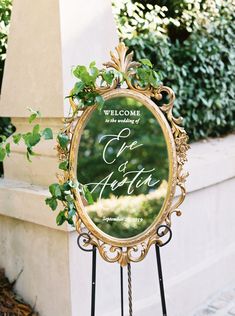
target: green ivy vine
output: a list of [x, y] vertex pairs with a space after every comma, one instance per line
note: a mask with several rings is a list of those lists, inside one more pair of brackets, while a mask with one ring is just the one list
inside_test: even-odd
[[[115, 70], [105, 69], [98, 70], [94, 61], [88, 67], [81, 65], [76, 66], [73, 70], [73, 74], [76, 79], [76, 82], [70, 94], [67, 98], [72, 98], [76, 105], [76, 109], [72, 109], [72, 113], [70, 118], [71, 122], [79, 110], [95, 104], [100, 111], [104, 104], [104, 99], [97, 89], [97, 81], [100, 80], [99, 85], [111, 86], [114, 80], [118, 80], [120, 85], [127, 79], [124, 74]], [[75, 203], [72, 191], [75, 187], [82, 194], [89, 204], [94, 204], [92, 196], [86, 185], [77, 182], [75, 183], [70, 180], [63, 181], [59, 179], [57, 183], [53, 183], [49, 187], [50, 196], [45, 201], [52, 211], [60, 210], [56, 218], [57, 225], [62, 225], [65, 221], [74, 226], [73, 219], [76, 213]], [[26, 148], [26, 156], [29, 162], [31, 162], [31, 156], [35, 156], [34, 148], [42, 139], [47, 140], [53, 139], [53, 134], [52, 129], [48, 127], [42, 130], [39, 123], [32, 127], [32, 131], [25, 133], [15, 133], [8, 139], [4, 136], [0, 134], [0, 161], [3, 161], [6, 157], [10, 155], [11, 150], [10, 139], [16, 144], [23, 142]], [[162, 74], [154, 70], [151, 62], [147, 59], [141, 59], [139, 67], [135, 69], [139, 85], [143, 87], [147, 85], [151, 86], [155, 88], [161, 84]], [[69, 164], [68, 157], [70, 138], [63, 129], [57, 134], [56, 139], [59, 149], [63, 154], [64, 159], [59, 162], [58, 168], [65, 173], [69, 171]], [[30, 125], [40, 116], [40, 112], [29, 109], [31, 114], [28, 120]]]

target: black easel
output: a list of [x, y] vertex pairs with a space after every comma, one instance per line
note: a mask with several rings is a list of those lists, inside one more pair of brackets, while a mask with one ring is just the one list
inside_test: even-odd
[[124, 298], [123, 283], [123, 268], [120, 264], [120, 279], [121, 295], [121, 316], [124, 316]]
[[[169, 243], [172, 237], [172, 232], [169, 226], [165, 225], [160, 225], [157, 229], [157, 235], [160, 237], [166, 236], [168, 233], [168, 238], [164, 243], [158, 240], [155, 246], [157, 265], [159, 283], [161, 299], [162, 310], [163, 316], [167, 316], [167, 310], [166, 305], [164, 285], [162, 267], [161, 261], [160, 248], [164, 246]], [[83, 233], [78, 236], [77, 243], [80, 249], [87, 252], [92, 252], [92, 273], [91, 296], [91, 316], [95, 316], [95, 309], [96, 287], [96, 264], [97, 250], [95, 245], [90, 249], [85, 248], [85, 244], [89, 244], [90, 238], [89, 234]], [[128, 286], [128, 292], [129, 312], [129, 316], [133, 316], [132, 299], [132, 285], [131, 266], [130, 262], [127, 266]], [[124, 296], [123, 273], [123, 267], [120, 266], [120, 289], [121, 311], [121, 316], [124, 316]], [[81, 238], [82, 239], [83, 246], [81, 243]]]
[[168, 237], [165, 242], [160, 242], [155, 244], [156, 257], [157, 261], [158, 275], [160, 291], [161, 299], [162, 310], [163, 316], [167, 316], [166, 302], [165, 297], [164, 283], [163, 278], [162, 268], [160, 251], [160, 247], [162, 247], [166, 245], [171, 241], [172, 237], [172, 232], [169, 226], [165, 225], [160, 225], [157, 229], [157, 235], [160, 237], [167, 236], [168, 234]]

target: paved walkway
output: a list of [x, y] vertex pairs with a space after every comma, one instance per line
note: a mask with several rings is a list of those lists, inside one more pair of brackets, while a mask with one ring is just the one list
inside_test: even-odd
[[206, 304], [200, 308], [195, 312], [194, 312], [192, 316], [235, 316], [235, 286], [230, 288], [229, 288], [214, 296], [210, 298]]

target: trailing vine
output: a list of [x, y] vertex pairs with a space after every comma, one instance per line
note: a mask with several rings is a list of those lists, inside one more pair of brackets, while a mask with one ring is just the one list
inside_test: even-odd
[[[50, 140], [48, 139], [53, 139], [53, 134], [51, 128], [46, 128], [42, 130], [41, 129], [40, 124], [35, 124], [37, 125], [34, 125], [31, 132], [23, 133], [15, 133], [10, 137], [8, 138], [4, 135], [0, 135], [0, 161], [2, 162], [6, 157], [10, 155], [11, 149], [11, 145], [10, 140], [12, 139], [13, 143], [18, 145], [22, 141], [26, 147], [26, 155], [27, 159], [31, 162], [31, 156], [35, 156], [35, 151], [34, 153], [33, 148], [42, 140], [40, 139]], [[31, 115], [30, 115], [28, 120], [29, 124], [30, 124], [36, 120], [37, 117], [38, 119], [41, 115], [39, 111], [35, 111], [29, 108]]]
[[[162, 76], [160, 72], [155, 71], [151, 62], [147, 59], [143, 59], [138, 63], [133, 63], [133, 67], [128, 73], [124, 71], [119, 71], [115, 69], [110, 70], [108, 65], [102, 70], [97, 68], [95, 62], [90, 63], [89, 68], [82, 65], [76, 66], [73, 70], [73, 74], [76, 79], [76, 82], [68, 97], [70, 101], [71, 109], [71, 115], [64, 120], [65, 126], [58, 134], [56, 138], [59, 155], [59, 170], [63, 171], [63, 174], [58, 174], [58, 183], [52, 183], [49, 187], [50, 196], [45, 201], [48, 206], [54, 211], [61, 208], [56, 218], [57, 225], [62, 225], [65, 221], [74, 226], [73, 218], [76, 214], [76, 210], [72, 190], [75, 188], [80, 191], [89, 204], [93, 204], [93, 198], [87, 187], [77, 182], [75, 183], [70, 180], [68, 175], [69, 167], [68, 154], [69, 156], [70, 132], [71, 125], [79, 112], [87, 107], [96, 105], [99, 110], [103, 110], [104, 100], [101, 94], [108, 88], [112, 86], [115, 82], [118, 86], [122, 85], [125, 81], [143, 88], [147, 87], [155, 89], [161, 85]], [[14, 144], [18, 144], [22, 141], [26, 147], [26, 157], [30, 163], [31, 157], [35, 155], [34, 148], [42, 139], [48, 140], [53, 138], [52, 129], [48, 127], [42, 130], [39, 123], [33, 126], [32, 131], [25, 133], [15, 133], [8, 139], [4, 136], [0, 135], [0, 161], [3, 161], [6, 157], [10, 155], [11, 150], [10, 143], [11, 137]], [[28, 120], [30, 125], [36, 118], [40, 117], [40, 112], [30, 109], [31, 114]]]
[[[89, 106], [97, 105], [97, 109], [101, 111], [104, 104], [104, 100], [102, 94], [106, 89], [110, 87], [115, 83], [121, 85], [127, 80], [144, 88], [145, 86], [156, 88], [161, 84], [161, 74], [155, 71], [150, 61], [146, 59], [142, 59], [139, 63], [133, 63], [132, 71], [129, 74], [129, 78], [126, 77], [126, 72], [122, 72], [115, 69], [110, 70], [106, 64], [106, 68], [99, 70], [96, 66], [95, 62], [90, 63], [89, 67], [78, 65], [73, 70], [73, 74], [77, 80], [69, 96], [71, 106], [72, 114], [69, 118], [65, 119], [66, 127], [58, 134], [57, 138], [59, 157], [59, 169], [64, 170], [63, 175], [58, 175], [59, 182], [51, 184], [49, 188], [52, 197], [47, 198], [46, 202], [53, 211], [57, 209], [59, 202], [62, 202], [63, 208], [58, 214], [56, 220], [57, 224], [60, 225], [66, 221], [73, 226], [73, 218], [76, 213], [72, 189], [76, 188], [88, 202], [88, 204], [93, 204], [94, 202], [91, 194], [86, 186], [78, 182], [74, 183], [70, 180], [68, 175], [69, 165], [68, 159], [70, 139], [70, 131], [71, 125], [78, 114], [79, 110], [82, 110]], [[134, 72], [136, 75], [135, 79], [139, 82], [133, 82]]]

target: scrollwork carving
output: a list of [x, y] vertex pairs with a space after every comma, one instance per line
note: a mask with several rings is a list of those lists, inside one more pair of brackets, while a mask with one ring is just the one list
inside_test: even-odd
[[[109, 262], [119, 262], [120, 265], [125, 266], [131, 262], [138, 262], [144, 259], [152, 245], [157, 243], [160, 246], [167, 244], [170, 240], [172, 236], [171, 228], [171, 218], [173, 214], [180, 216], [181, 212], [178, 208], [183, 201], [186, 193], [185, 184], [187, 173], [183, 172], [183, 166], [187, 159], [186, 153], [189, 148], [188, 141], [188, 137], [182, 125], [182, 117], [176, 118], [173, 114], [173, 107], [175, 98], [175, 94], [171, 88], [161, 85], [156, 88], [148, 84], [144, 88], [138, 84], [138, 78], [136, 69], [142, 65], [137, 62], [133, 61], [133, 52], [128, 53], [128, 48], [121, 42], [116, 49], [117, 56], [111, 52], [111, 61], [104, 64], [105, 67], [122, 74], [124, 79], [122, 83], [119, 76], [114, 76], [113, 82], [110, 85], [104, 86], [96, 84], [96, 91], [102, 95], [118, 88], [121, 84], [125, 84], [126, 89], [134, 91], [153, 99], [162, 100], [165, 94], [170, 102], [164, 104], [159, 107], [169, 123], [175, 143], [177, 171], [176, 184], [180, 189], [181, 193], [174, 205], [170, 206], [163, 222], [156, 227], [155, 232], [150, 236], [146, 234], [145, 240], [137, 244], [131, 246], [123, 247], [119, 245], [113, 245], [99, 238], [88, 228], [88, 233], [82, 233], [81, 227], [83, 223], [78, 213], [76, 215], [76, 228], [80, 235], [79, 243], [82, 237], [86, 237], [82, 247], [96, 246], [103, 259]], [[66, 121], [66, 127], [64, 131], [67, 135], [72, 136], [75, 123], [78, 118], [73, 116]], [[63, 160], [68, 153], [58, 148], [59, 158]], [[76, 106], [70, 97], [70, 102], [73, 112], [76, 112]], [[69, 179], [69, 172], [64, 176]], [[164, 237], [166, 238], [164, 242]]]

